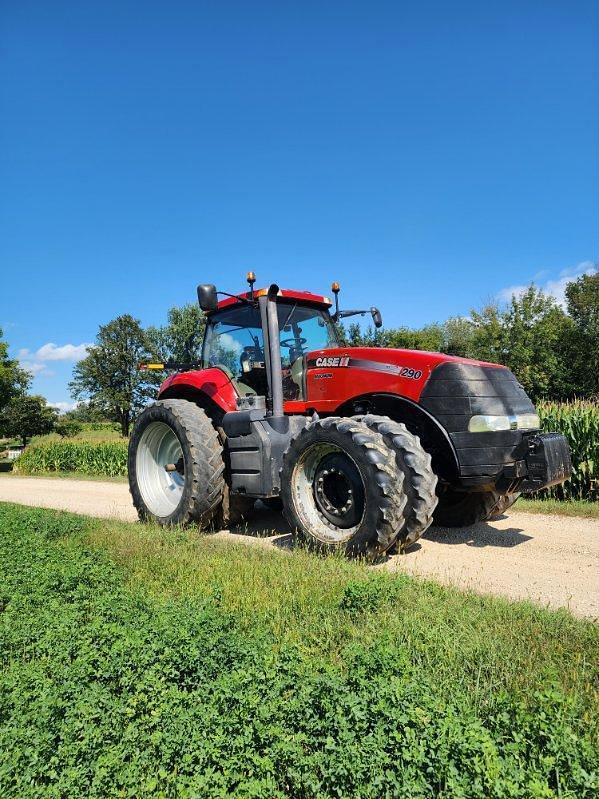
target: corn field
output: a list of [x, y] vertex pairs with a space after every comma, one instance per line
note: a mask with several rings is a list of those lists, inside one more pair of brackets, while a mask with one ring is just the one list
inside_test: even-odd
[[559, 432], [566, 436], [571, 448], [573, 471], [571, 479], [564, 484], [539, 493], [561, 499], [581, 499], [593, 501], [599, 500], [599, 405], [590, 401], [575, 400], [570, 402], [541, 401], [537, 406], [543, 430]]
[[90, 475], [115, 477], [127, 474], [127, 441], [99, 442], [74, 442], [52, 441], [32, 445], [22, 454], [15, 464], [14, 471], [24, 474], [33, 474], [43, 472], [77, 472]]

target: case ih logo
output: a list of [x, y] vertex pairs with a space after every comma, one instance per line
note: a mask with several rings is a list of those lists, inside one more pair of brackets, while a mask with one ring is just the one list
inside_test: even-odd
[[322, 367], [345, 367], [349, 366], [349, 356], [344, 356], [342, 357], [320, 357], [315, 360], [315, 365], [317, 368]]

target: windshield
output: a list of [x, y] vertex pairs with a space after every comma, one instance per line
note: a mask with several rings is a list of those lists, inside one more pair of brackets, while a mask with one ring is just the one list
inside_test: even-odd
[[[233, 379], [242, 382], [241, 393], [247, 393], [247, 387], [261, 394], [266, 394], [265, 361], [263, 335], [259, 309], [249, 305], [239, 305], [233, 308], [216, 313], [209, 318], [204, 345], [203, 359], [205, 366], [217, 366], [224, 369]], [[338, 346], [333, 323], [327, 311], [320, 307], [308, 306], [290, 302], [277, 302], [277, 308], [280, 332], [281, 361], [285, 377], [291, 375], [291, 368], [297, 363], [294, 374], [298, 374], [303, 355], [310, 351]], [[286, 393], [290, 400], [297, 392], [291, 387]]]

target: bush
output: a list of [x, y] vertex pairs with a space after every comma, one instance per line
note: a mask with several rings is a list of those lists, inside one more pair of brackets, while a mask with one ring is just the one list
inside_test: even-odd
[[15, 465], [15, 471], [22, 474], [33, 474], [47, 472], [76, 472], [89, 475], [113, 477], [127, 475], [127, 441], [122, 441], [93, 443], [82, 441], [73, 442], [61, 441], [33, 444], [27, 448]]
[[560, 499], [582, 499], [590, 501], [599, 501], [599, 404], [589, 401], [576, 400], [569, 402], [542, 401], [537, 404], [542, 430], [559, 432], [567, 437], [571, 450], [573, 470], [571, 479], [564, 484], [541, 493]]

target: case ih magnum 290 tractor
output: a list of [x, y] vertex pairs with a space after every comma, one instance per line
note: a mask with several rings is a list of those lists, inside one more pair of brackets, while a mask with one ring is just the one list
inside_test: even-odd
[[[341, 318], [366, 311], [339, 311], [337, 283], [332, 286], [336, 302], [312, 293], [271, 288], [254, 290], [254, 274], [248, 273], [249, 292], [218, 301], [215, 285], [199, 285], [198, 300], [207, 317], [201, 368], [171, 364], [176, 371], [160, 386], [158, 400], [139, 415], [129, 446], [129, 476], [131, 492], [140, 517], [164, 524], [226, 524], [233, 512], [243, 512], [258, 499], [281, 506], [291, 526], [304, 540], [324, 551], [341, 549], [349, 554], [375, 557], [396, 547], [402, 550], [418, 539], [433, 521], [446, 526], [463, 526], [494, 517], [512, 504], [521, 492], [532, 491], [567, 480], [571, 469], [568, 442], [557, 433], [541, 433], [534, 406], [511, 372], [502, 366], [422, 351], [342, 346], [335, 323]], [[370, 308], [375, 326], [382, 325], [379, 311]], [[169, 364], [149, 364], [149, 368], [169, 368]]]

